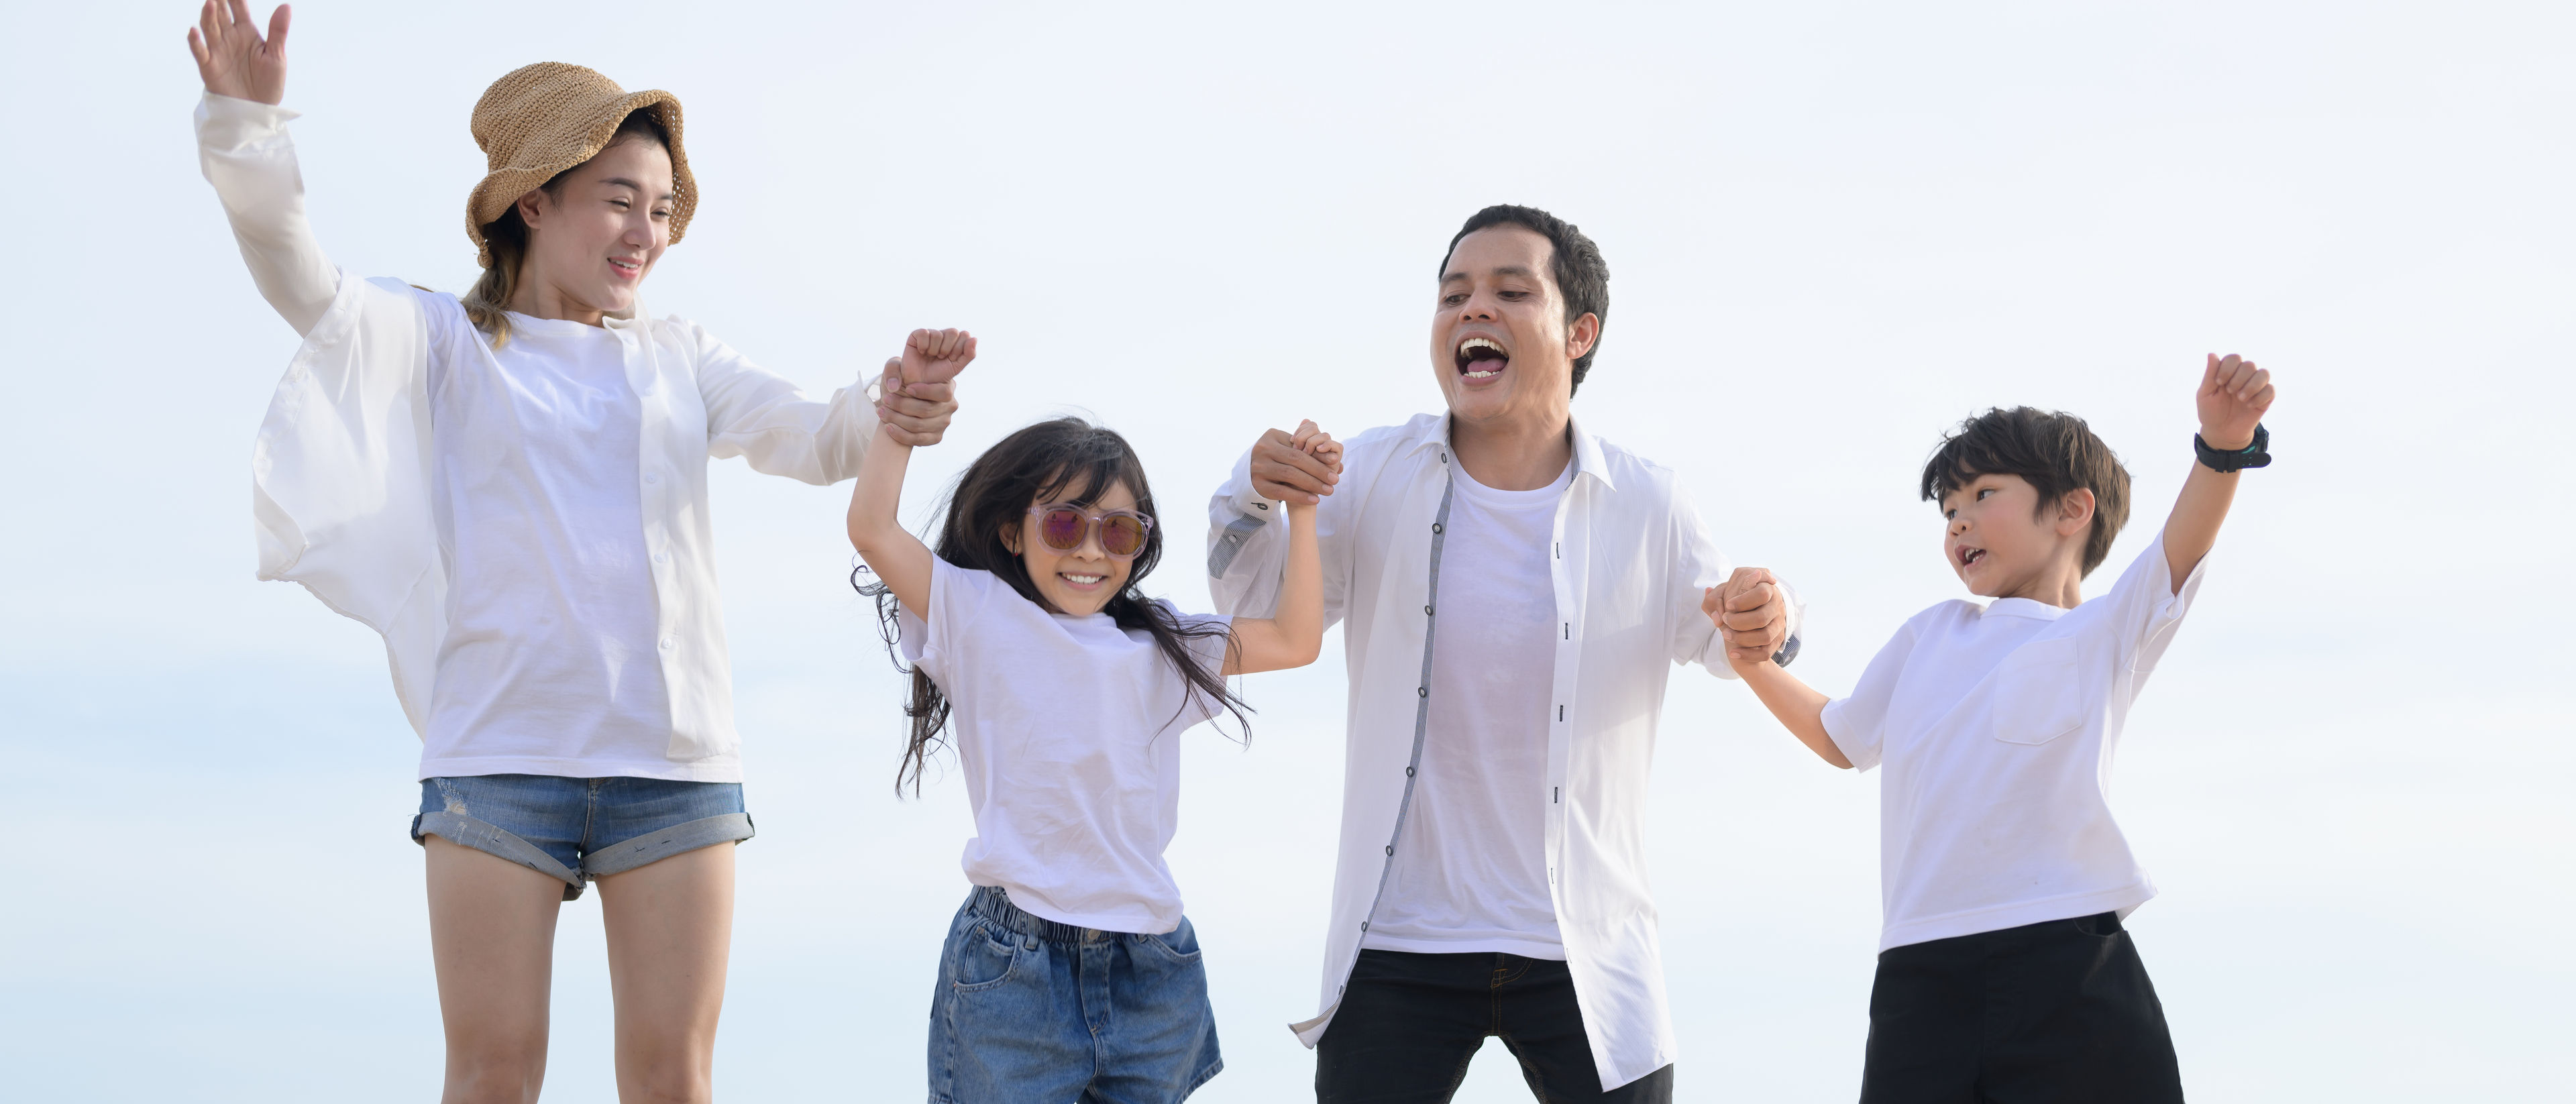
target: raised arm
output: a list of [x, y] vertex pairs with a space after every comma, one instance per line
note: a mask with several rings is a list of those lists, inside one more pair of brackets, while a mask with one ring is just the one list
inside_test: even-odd
[[[853, 545], [876, 576], [886, 584], [903, 607], [928, 622], [934, 553], [919, 539], [900, 525], [899, 514], [901, 492], [911, 451], [919, 439], [888, 417], [878, 422], [859, 472], [847, 517], [847, 531]], [[907, 378], [937, 378], [944, 385], [975, 356], [976, 341], [969, 333], [955, 330], [918, 330], [908, 337], [903, 357], [888, 362], [881, 384], [891, 393]]]
[[[2220, 453], [2239, 453], [2252, 447], [2262, 418], [2276, 397], [2268, 372], [2232, 353], [2223, 357], [2211, 353], [2196, 396], [2201, 441]], [[2172, 588], [2178, 592], [2213, 546], [2230, 508], [2238, 480], [2238, 472], [2220, 472], [2196, 460], [2165, 526], [2163, 542]]]
[[[1272, 618], [1235, 618], [1231, 625], [1236, 648], [1222, 673], [1232, 675], [1300, 667], [1313, 662], [1320, 653], [1325, 617], [1322, 589], [1322, 570], [1315, 495], [1308, 501], [1287, 501], [1288, 545], [1276, 613]], [[1342, 446], [1308, 420], [1290, 440], [1301, 456], [1336, 479], [1341, 469]]]
[[[820, 402], [808, 398], [794, 383], [755, 364], [701, 329], [691, 328], [699, 350], [698, 386], [707, 410], [710, 456], [720, 459], [741, 455], [755, 470], [825, 486], [856, 475], [879, 425], [892, 429], [895, 441], [910, 446], [937, 444], [955, 412], [954, 377], [973, 358], [974, 338], [960, 330], [915, 330], [902, 357], [888, 360], [878, 382], [882, 392], [872, 400], [864, 377]], [[913, 344], [938, 334], [962, 343], [962, 350], [949, 359], [921, 360]]]
[[338, 273], [315, 241], [304, 214], [302, 184], [292, 143], [283, 127], [296, 113], [281, 108], [286, 68], [284, 49], [291, 13], [283, 4], [273, 12], [265, 39], [259, 33], [243, 0], [207, 0], [187, 39], [207, 93], [196, 115], [202, 172], [217, 191], [246, 264], [262, 296], [299, 334], [308, 333], [326, 312], [338, 288]]
[[1317, 536], [1324, 574], [1324, 624], [1328, 627], [1339, 619], [1347, 543], [1337, 537], [1337, 527], [1354, 522], [1347, 513], [1353, 504], [1333, 496], [1342, 471], [1300, 448], [1290, 432], [1266, 430], [1209, 500], [1208, 570], [1210, 591], [1218, 611], [1236, 617], [1270, 617], [1278, 607], [1289, 549], [1283, 507], [1296, 503], [1316, 507], [1310, 528]]
[[[1830, 699], [1784, 670], [1759, 643], [1749, 648], [1731, 645], [1725, 650], [1728, 664], [1779, 722], [1825, 762], [1844, 769], [1853, 765], [1835, 743], [1822, 723], [1822, 713]], [[1744, 611], [1736, 608], [1750, 601], [1758, 608], [1763, 588], [1777, 586], [1767, 569], [1739, 568], [1724, 586], [1706, 589], [1701, 610], [1717, 624], [1723, 636], [1737, 635], [1725, 627], [1730, 616], [1741, 616]], [[1759, 635], [1749, 632], [1742, 635], [1750, 641]]]

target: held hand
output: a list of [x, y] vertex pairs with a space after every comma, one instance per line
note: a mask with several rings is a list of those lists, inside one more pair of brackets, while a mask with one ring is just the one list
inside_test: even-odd
[[2251, 445], [2257, 426], [2276, 398], [2268, 372], [2232, 353], [2223, 357], [2211, 353], [2196, 398], [2201, 437], [2211, 448], [2223, 451], [2238, 451]]
[[968, 331], [952, 328], [939, 330], [917, 329], [909, 335], [901, 359], [901, 380], [912, 383], [948, 383], [976, 357], [977, 341]]
[[[1297, 435], [1273, 429], [1262, 434], [1252, 450], [1250, 468], [1255, 492], [1266, 499], [1281, 500], [1295, 506], [1311, 506], [1320, 502], [1321, 496], [1329, 495], [1340, 476], [1341, 445], [1316, 429], [1312, 422], [1303, 422]], [[1330, 455], [1321, 455], [1307, 447], [1319, 437]]]
[[1765, 568], [1739, 567], [1724, 585], [1704, 591], [1702, 611], [1712, 618], [1726, 651], [1730, 665], [1766, 663], [1786, 640], [1788, 619], [1786, 596], [1774, 574]]
[[[1307, 456], [1324, 464], [1328, 476], [1337, 480], [1342, 470], [1342, 444], [1317, 427], [1310, 419], [1302, 422], [1290, 439], [1290, 445]], [[1291, 518], [1309, 518], [1317, 507], [1316, 503], [1290, 500], [1286, 507]]]
[[199, 69], [206, 92], [273, 105], [282, 103], [286, 71], [285, 45], [290, 21], [290, 7], [281, 4], [273, 11], [265, 39], [257, 32], [245, 0], [204, 0], [198, 26], [189, 31], [186, 39]]
[[875, 394], [875, 410], [889, 437], [906, 447], [925, 447], [939, 443], [956, 409], [953, 383], [903, 382], [903, 358], [889, 358], [885, 363]]
[[1311, 457], [1324, 462], [1330, 475], [1337, 481], [1342, 471], [1343, 446], [1328, 433], [1320, 430], [1312, 420], [1301, 421], [1299, 429], [1291, 438], [1291, 444]]

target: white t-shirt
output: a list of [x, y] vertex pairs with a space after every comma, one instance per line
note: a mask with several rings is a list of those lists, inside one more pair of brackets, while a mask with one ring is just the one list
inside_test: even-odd
[[[952, 703], [953, 738], [977, 827], [961, 862], [971, 884], [1003, 887], [1018, 907], [1048, 920], [1107, 931], [1162, 934], [1176, 929], [1183, 916], [1182, 900], [1163, 857], [1177, 826], [1181, 734], [1223, 710], [1220, 703], [1191, 689], [1146, 632], [1121, 630], [1105, 613], [1079, 617], [1050, 613], [990, 572], [964, 569], [934, 558], [928, 625], [912, 615], [901, 619], [902, 654], [935, 681]], [[1228, 636], [1221, 632], [1191, 642], [1191, 650], [1209, 670], [1221, 672]], [[1230, 618], [1182, 616], [1182, 624], [1227, 627]]]
[[1442, 551], [1428, 712], [1417, 789], [1397, 842], [1391, 877], [1361, 944], [1362, 948], [1431, 953], [1499, 952], [1556, 960], [1565, 958], [1546, 869], [1544, 800], [1530, 797], [1545, 789], [1548, 724], [1559, 615], [1548, 557], [1553, 520], [1575, 471], [1571, 463], [1551, 486], [1531, 491], [1504, 491], [1481, 486], [1459, 465]]
[[446, 635], [440, 647], [420, 766], [422, 777], [503, 773], [693, 779], [706, 772], [671, 760], [671, 701], [655, 648], [657, 610], [639, 489], [641, 402], [629, 381], [622, 338], [604, 327], [511, 314], [512, 336], [498, 351], [489, 349], [452, 299], [425, 297], [431, 338], [428, 385], [432, 414], [432, 507], [449, 577]]
[[2069, 611], [2029, 599], [1943, 602], [1911, 618], [1870, 663], [1851, 696], [1830, 702], [1821, 714], [1825, 729], [1857, 768], [1886, 767], [1881, 783], [1883, 931], [1879, 949], [2109, 911], [2125, 916], [2156, 893], [2132, 854], [2106, 803], [2109, 772], [2127, 711], [2170, 640], [2199, 584], [2206, 559], [2174, 594], [2160, 534], [2106, 593]]

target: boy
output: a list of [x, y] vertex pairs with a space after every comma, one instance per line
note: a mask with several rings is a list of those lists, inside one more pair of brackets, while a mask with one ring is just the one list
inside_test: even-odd
[[1945, 556], [1970, 591], [1992, 602], [1945, 601], [1911, 618], [1871, 662], [1850, 697], [1829, 700], [1767, 660], [1732, 663], [1772, 713], [1818, 756], [1839, 767], [1882, 765], [1882, 930], [1861, 1101], [1865, 1102], [1998, 1100], [2181, 1101], [2175, 1054], [2155, 991], [2120, 920], [2155, 894], [2104, 803], [2108, 768], [2129, 707], [2183, 617], [2235, 490], [2238, 469], [2269, 463], [2261, 418], [2275, 397], [2267, 373], [2234, 355], [2210, 357], [2198, 393], [2198, 459], [2162, 531], [2105, 596], [2084, 603], [2078, 585], [2104, 559], [2128, 512], [2129, 474], [2080, 418], [2022, 407], [1987, 411], [1948, 436], [1922, 472], [1921, 493], [1946, 519]]

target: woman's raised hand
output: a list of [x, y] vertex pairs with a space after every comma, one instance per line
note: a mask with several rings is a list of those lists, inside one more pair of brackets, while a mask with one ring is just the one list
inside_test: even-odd
[[282, 102], [286, 71], [285, 45], [290, 19], [290, 7], [282, 4], [273, 11], [265, 39], [257, 32], [245, 0], [204, 0], [198, 26], [188, 31], [187, 40], [208, 93], [274, 105]]

